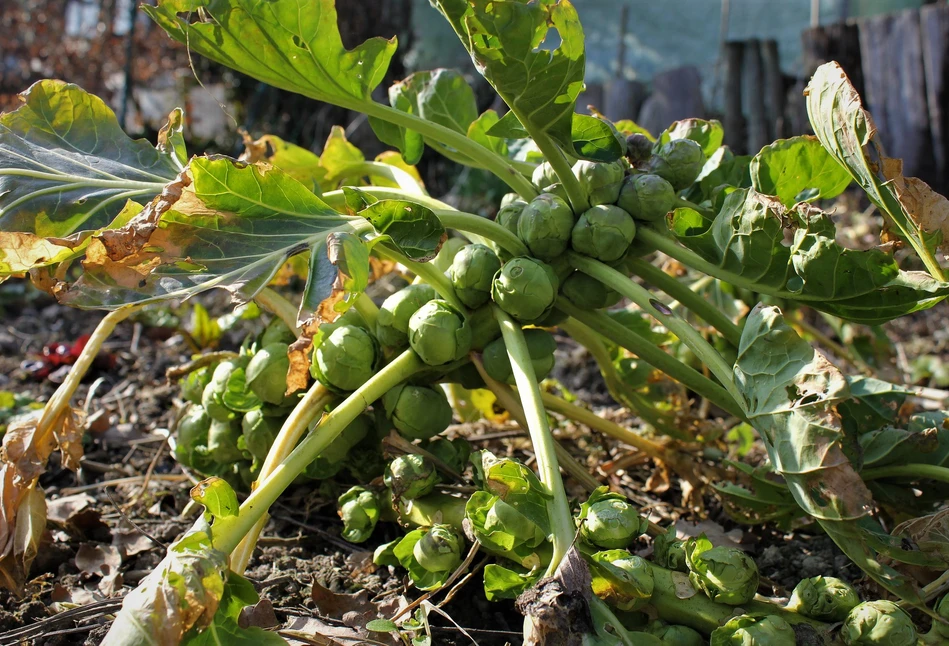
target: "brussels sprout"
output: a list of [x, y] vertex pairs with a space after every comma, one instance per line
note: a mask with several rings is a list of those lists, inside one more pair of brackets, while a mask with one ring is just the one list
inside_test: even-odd
[[593, 592], [601, 599], [622, 610], [635, 610], [646, 604], [652, 596], [654, 588], [654, 580], [652, 571], [645, 560], [622, 549], [612, 549], [595, 553], [590, 558]]
[[641, 162], [648, 161], [652, 154], [653, 142], [642, 133], [635, 133], [626, 137], [627, 151], [626, 156], [629, 161], [634, 164]]
[[346, 326], [353, 326], [372, 333], [373, 331], [361, 314], [354, 306], [348, 309], [334, 321], [321, 324], [319, 328], [323, 338], [328, 336], [339, 327]]
[[289, 368], [288, 345], [278, 342], [263, 347], [251, 359], [245, 371], [246, 384], [256, 396], [265, 402], [276, 405], [282, 404], [286, 400], [287, 378]]
[[661, 621], [653, 621], [647, 629], [647, 632], [659, 638], [663, 646], [704, 646], [706, 642], [703, 636], [695, 630], [687, 626], [663, 624]]
[[534, 322], [546, 316], [552, 309], [556, 299], [559, 282], [552, 268], [548, 265], [528, 257], [517, 257], [505, 263], [494, 279], [492, 287], [492, 299], [505, 312], [522, 322]]
[[578, 518], [581, 536], [594, 545], [603, 549], [612, 549], [625, 548], [648, 529], [648, 521], [641, 517], [635, 507], [621, 494], [610, 492], [607, 487], [598, 487], [581, 506]]
[[649, 163], [650, 171], [668, 181], [675, 191], [680, 191], [692, 185], [700, 173], [706, 161], [705, 155], [700, 144], [688, 139], [676, 139], [666, 143], [655, 153]]
[[581, 160], [574, 164], [572, 170], [588, 197], [590, 206], [615, 203], [618, 197], [625, 172], [624, 166], [619, 162], [596, 162]]
[[598, 205], [584, 212], [577, 221], [572, 230], [570, 239], [573, 248], [577, 251], [605, 262], [611, 262], [619, 259], [624, 255], [635, 236], [636, 226], [631, 216], [622, 209], [611, 205]]
[[545, 161], [536, 167], [532, 174], [532, 183], [538, 188], [546, 187], [561, 180], [549, 163]]
[[571, 230], [574, 225], [574, 215], [568, 202], [552, 194], [542, 193], [533, 199], [522, 212], [518, 220], [518, 236], [527, 246], [535, 257], [542, 260], [550, 260], [562, 254], [567, 249]]
[[457, 254], [469, 244], [465, 239], [458, 237], [448, 237], [441, 246], [435, 258], [431, 260], [431, 264], [441, 273], [447, 272]]
[[560, 293], [580, 309], [587, 310], [594, 310], [610, 307], [618, 303], [621, 297], [618, 293], [605, 286], [602, 282], [580, 271], [573, 273], [564, 280], [561, 286]]
[[862, 602], [852, 609], [844, 621], [840, 634], [843, 641], [847, 646], [916, 646], [918, 639], [917, 632], [910, 616], [896, 604], [885, 600]]
[[472, 333], [464, 315], [456, 310], [446, 301], [437, 299], [427, 302], [410, 317], [408, 329], [410, 346], [426, 364], [435, 366], [458, 360], [465, 356], [470, 349]]
[[[654, 243], [645, 241], [643, 236], [637, 235], [632, 242], [627, 250], [625, 259], [633, 259], [643, 257], [658, 250]], [[647, 228], [662, 234], [666, 235], [668, 231], [668, 226], [665, 220], [660, 220], [655, 222], [647, 222], [641, 221], [637, 226], [637, 231]]]
[[472, 331], [472, 336], [471, 349], [477, 351], [481, 351], [491, 342], [501, 336], [500, 326], [491, 307], [485, 306], [473, 310], [468, 316], [468, 323]]
[[309, 478], [323, 480], [333, 477], [345, 466], [345, 462], [351, 450], [364, 439], [368, 436], [373, 427], [372, 419], [366, 415], [359, 415], [327, 446], [319, 456], [308, 465], [304, 473]]
[[486, 388], [486, 384], [475, 366], [469, 362], [445, 374], [442, 378], [443, 383], [456, 384], [467, 390], [474, 390]]
[[186, 466], [192, 467], [192, 454], [196, 447], [207, 445], [211, 419], [203, 407], [193, 404], [177, 424], [177, 437], [175, 449], [175, 457], [177, 461]]
[[343, 325], [333, 330], [317, 347], [311, 367], [311, 374], [329, 388], [341, 391], [354, 391], [374, 375], [377, 358], [376, 342], [365, 329], [349, 325]]
[[201, 403], [212, 419], [225, 422], [236, 418], [236, 413], [224, 404], [223, 397], [227, 390], [227, 383], [233, 372], [247, 364], [242, 358], [233, 360], [222, 361], [215, 369], [209, 382], [202, 392]]
[[[536, 378], [541, 381], [548, 375], [555, 363], [554, 352], [557, 346], [553, 336], [547, 330], [533, 328], [523, 330], [524, 336]], [[499, 338], [487, 345], [484, 350], [482, 358], [484, 369], [492, 379], [503, 383], [514, 384], [513, 370], [503, 338]]]
[[674, 527], [670, 527], [663, 533], [656, 536], [653, 540], [653, 561], [660, 566], [669, 569], [682, 572], [688, 572], [685, 555], [685, 541], [676, 538], [676, 532]]
[[209, 367], [203, 367], [190, 373], [179, 380], [182, 396], [185, 400], [197, 405], [201, 405], [203, 392], [210, 381], [212, 372]]
[[739, 605], [752, 600], [756, 594], [759, 578], [757, 566], [752, 558], [740, 549], [727, 547], [714, 547], [704, 534], [699, 537], [690, 539], [685, 544], [686, 563], [688, 567], [690, 580], [695, 587], [705, 592], [712, 601], [733, 605]]
[[795, 631], [783, 618], [773, 615], [742, 615], [733, 618], [723, 625], [713, 631], [710, 638], [710, 646], [794, 646], [796, 642]]
[[423, 386], [402, 384], [388, 391], [383, 397], [382, 401], [386, 416], [403, 436], [409, 439], [428, 439], [444, 431], [452, 422], [453, 412], [445, 394], [441, 390]]
[[495, 219], [496, 223], [502, 226], [515, 235], [517, 235], [517, 228], [519, 219], [524, 209], [527, 205], [526, 201], [519, 199], [507, 205], [503, 205], [499, 210]]
[[445, 438], [438, 437], [431, 440], [423, 441], [420, 445], [421, 448], [429, 452], [454, 470], [460, 472], [464, 470], [468, 460], [471, 451], [471, 447], [467, 440], [460, 438], [449, 440]]
[[347, 491], [338, 498], [338, 513], [344, 524], [342, 535], [345, 540], [354, 543], [362, 543], [370, 537], [379, 519], [381, 508], [381, 504], [377, 496], [370, 490], [361, 486], [354, 486]]
[[382, 566], [389, 566], [396, 567], [400, 565], [398, 558], [394, 555], [394, 549], [402, 539], [401, 537], [391, 541], [380, 545], [373, 551], [373, 563]]
[[660, 176], [652, 174], [640, 174], [627, 177], [624, 181], [616, 204], [636, 220], [652, 222], [663, 219], [669, 211], [673, 208], [675, 200], [675, 192], [671, 184]]
[[519, 201], [523, 201], [521, 197], [518, 193], [511, 192], [506, 194], [501, 198], [500, 203], [500, 208], [503, 208], [515, 202]]
[[431, 492], [440, 479], [433, 465], [418, 454], [408, 454], [399, 456], [392, 460], [386, 468], [384, 476], [384, 483], [392, 492], [393, 498], [417, 499]]
[[[934, 620], [929, 635], [932, 638], [931, 643], [938, 643], [938, 639], [949, 640], [949, 625]], [[949, 621], [949, 593], [940, 599], [936, 604], [934, 608], [936, 614], [943, 619]]]
[[544, 194], [552, 195], [561, 199], [566, 203], [570, 204], [569, 196], [565, 188], [562, 183], [558, 182], [543, 188], [541, 192]]
[[408, 323], [410, 318], [421, 306], [437, 297], [435, 290], [424, 282], [408, 286], [386, 298], [383, 302], [377, 317], [375, 335], [381, 345], [394, 348], [401, 348], [408, 345]]
[[839, 579], [832, 577], [815, 576], [811, 578], [803, 579], [794, 589], [788, 604], [788, 608], [805, 616], [827, 622], [840, 622], [844, 620], [852, 609], [861, 602], [855, 589], [849, 584]]
[[471, 244], [461, 249], [455, 257], [448, 271], [448, 275], [457, 296], [468, 308], [477, 308], [487, 303], [490, 298], [491, 286], [494, 276], [501, 267], [501, 262], [492, 250], [485, 245]]
[[429, 530], [413, 547], [413, 555], [417, 562], [425, 569], [431, 572], [452, 572], [461, 564], [462, 559], [461, 555], [462, 541], [454, 530], [446, 525], [433, 525]]
[[296, 335], [280, 318], [274, 318], [267, 326], [261, 334], [258, 343], [258, 347], [265, 347], [274, 343], [282, 343], [289, 345], [296, 340]]
[[471, 531], [490, 553], [516, 561], [529, 569], [541, 563], [541, 547], [546, 544], [547, 532], [512, 504], [507, 503], [498, 496], [485, 491], [477, 491], [467, 500], [465, 508], [465, 517], [470, 524]]
[[238, 461], [243, 457], [238, 445], [238, 440], [242, 434], [241, 424], [236, 420], [224, 421], [212, 420], [208, 433], [207, 454], [209, 458], [219, 465], [227, 465]]
[[383, 407], [379, 404], [368, 417], [371, 425], [366, 436], [350, 450], [344, 462], [345, 467], [357, 482], [368, 482], [383, 475], [388, 462], [383, 453], [382, 446], [382, 441], [392, 430], [393, 426], [386, 416]]
[[282, 426], [283, 418], [265, 416], [261, 409], [254, 409], [244, 414], [241, 425], [244, 446], [257, 463], [263, 463], [274, 441]]

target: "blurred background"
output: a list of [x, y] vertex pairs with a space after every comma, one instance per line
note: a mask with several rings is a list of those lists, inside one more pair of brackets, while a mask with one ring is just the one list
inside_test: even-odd
[[[843, 65], [873, 115], [889, 155], [904, 158], [906, 171], [945, 191], [949, 155], [946, 88], [949, 77], [949, 3], [910, 0], [575, 0], [587, 38], [587, 89], [577, 104], [580, 111], [591, 105], [612, 119], [631, 118], [655, 134], [674, 120], [689, 117], [719, 118], [725, 127], [727, 144], [737, 153], [753, 153], [774, 139], [809, 131], [802, 92], [811, 73], [822, 63], [834, 59]], [[362, 117], [275, 89], [214, 65], [171, 41], [140, 12], [136, 0], [4, 0], [0, 17], [0, 111], [16, 107], [16, 94], [38, 79], [52, 77], [74, 82], [108, 100], [131, 134], [153, 137], [173, 106], [187, 109], [191, 150], [237, 154], [242, 148], [239, 127], [256, 137], [269, 132], [319, 152], [332, 124], [344, 125], [349, 138], [369, 155], [382, 149]], [[454, 33], [427, 0], [365, 0], [337, 3], [343, 39], [350, 47], [373, 35], [399, 36], [400, 48], [387, 79], [377, 90], [381, 101], [390, 83], [420, 68], [451, 67], [465, 71], [481, 99], [481, 109], [496, 107], [493, 93], [479, 77]], [[420, 166], [432, 193], [495, 199], [501, 188], [479, 173], [452, 168], [429, 153]]]

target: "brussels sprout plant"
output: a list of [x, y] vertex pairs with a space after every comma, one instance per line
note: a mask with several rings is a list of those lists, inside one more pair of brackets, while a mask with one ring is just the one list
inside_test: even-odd
[[[181, 375], [181, 408], [172, 451], [182, 466], [206, 478], [192, 493], [208, 512], [126, 600], [105, 643], [151, 643], [153, 632], [195, 642], [242, 633], [236, 592], [272, 505], [292, 485], [314, 486], [336, 498], [345, 540], [368, 543], [378, 525], [393, 523], [400, 535], [375, 551], [377, 564], [405, 570], [416, 588], [435, 592], [466, 567], [467, 544], [491, 558], [480, 575], [488, 599], [512, 599], [561, 572], [564, 564], [589, 572], [589, 591], [573, 592], [585, 621], [576, 631], [584, 644], [689, 643], [700, 633], [714, 644], [793, 644], [793, 625], [804, 624], [830, 639], [835, 621], [845, 644], [913, 644], [918, 635], [909, 615], [889, 601], [860, 602], [851, 586], [826, 576], [801, 582], [787, 607], [757, 597], [759, 574], [752, 555], [699, 537], [683, 540], [647, 521], [633, 491], [609, 490], [554, 439], [550, 421], [564, 418], [625, 443], [695, 487], [712, 479], [727, 511], [744, 521], [815, 524], [882, 590], [917, 608], [942, 590], [921, 589], [899, 565], [936, 569], [945, 564], [937, 554], [899, 548], [907, 536], [886, 534], [893, 506], [941, 503], [917, 494], [949, 480], [944, 452], [906, 449], [944, 445], [945, 415], [905, 420], [902, 387], [843, 372], [804, 338], [802, 307], [820, 311], [831, 326], [875, 326], [933, 306], [949, 296], [941, 253], [948, 203], [881, 153], [871, 119], [839, 65], [819, 67], [805, 93], [813, 136], [791, 137], [744, 157], [724, 147], [720, 122], [687, 118], [659, 133], [575, 111], [584, 82], [584, 34], [571, 0], [432, 0], [508, 110], [478, 113], [474, 92], [458, 71], [418, 72], [389, 90], [389, 104], [375, 100], [398, 42], [379, 38], [345, 49], [332, 0], [159, 0], [141, 7], [163, 30], [198, 54], [265, 84], [365, 115], [378, 140], [394, 149], [370, 161], [336, 129], [320, 156], [269, 135], [240, 156], [187, 154], [183, 111], [173, 111], [155, 146], [127, 137], [105, 102], [63, 81], [40, 81], [22, 95], [23, 106], [0, 116], [0, 280], [25, 276], [64, 304], [108, 312], [39, 418], [25, 455], [55, 444], [72, 395], [115, 325], [140, 310], [219, 288], [275, 317], [236, 352], [203, 355]], [[586, 348], [614, 399], [645, 423], [641, 434], [573, 403], [539, 382], [555, 372], [555, 332]], [[463, 212], [430, 195], [415, 166], [427, 148], [495, 178], [509, 193], [483, 214]], [[886, 223], [886, 244], [861, 252], [843, 247], [826, 205], [856, 181]], [[514, 458], [473, 451], [453, 422], [473, 416], [516, 421], [529, 435], [534, 470]], [[767, 474], [722, 460], [723, 430], [760, 436], [768, 455]], [[6, 534], [32, 524], [22, 501], [35, 500], [43, 456], [4, 501]], [[836, 352], [866, 373], [859, 349], [833, 344]], [[590, 496], [573, 506], [561, 470]], [[180, 611], [171, 627], [154, 610], [154, 599]], [[542, 627], [528, 612], [524, 631], [529, 642]], [[726, 471], [750, 478], [755, 490], [720, 476]], [[652, 561], [627, 551], [652, 542]], [[633, 609], [663, 623], [653, 632]]]

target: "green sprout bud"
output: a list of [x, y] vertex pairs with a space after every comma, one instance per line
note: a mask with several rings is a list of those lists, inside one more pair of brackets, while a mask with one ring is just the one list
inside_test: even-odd
[[[935, 620], [932, 623], [931, 631], [929, 635], [934, 638], [932, 643], [937, 643], [936, 637], [949, 641], [949, 625]], [[936, 614], [943, 619], [949, 621], [949, 593], [940, 599], [936, 604], [934, 608]]]
[[652, 570], [645, 560], [622, 549], [612, 549], [595, 553], [590, 557], [593, 593], [598, 597], [624, 611], [636, 610], [649, 602], [654, 590], [654, 580]]
[[468, 441], [463, 438], [457, 438], [450, 440], [441, 437], [437, 437], [433, 439], [424, 441], [420, 444], [421, 448], [427, 451], [439, 459], [454, 470], [459, 472], [463, 471], [467, 463], [471, 451], [471, 447]]
[[560, 293], [579, 308], [587, 311], [606, 308], [610, 307], [618, 303], [621, 297], [618, 293], [605, 286], [602, 282], [580, 271], [571, 274], [564, 280], [561, 286]]
[[348, 325], [343, 325], [333, 330], [320, 344], [316, 350], [311, 368], [314, 377], [327, 387], [339, 391], [354, 391], [374, 375], [377, 358], [376, 342], [364, 328]]
[[523, 201], [518, 193], [510, 192], [512, 193], [507, 193], [501, 198], [500, 205], [500, 209], [520, 200]]
[[287, 378], [289, 368], [288, 345], [278, 342], [263, 347], [251, 359], [245, 371], [246, 384], [257, 397], [265, 402], [276, 405], [282, 404], [286, 400]]
[[692, 185], [700, 173], [706, 161], [705, 155], [700, 145], [694, 141], [687, 139], [678, 139], [670, 141], [663, 145], [650, 161], [649, 165], [651, 172], [661, 177], [669, 182], [675, 191], [680, 191]]
[[624, 181], [616, 204], [636, 220], [651, 222], [662, 220], [674, 206], [675, 192], [671, 184], [660, 176], [652, 174], [641, 174], [628, 176]]
[[469, 308], [478, 308], [490, 300], [491, 287], [494, 275], [501, 269], [501, 262], [492, 250], [485, 245], [471, 244], [461, 249], [455, 257], [447, 273], [459, 300]]
[[461, 552], [462, 548], [462, 541], [454, 530], [446, 525], [433, 525], [428, 531], [413, 547], [413, 555], [419, 564], [426, 570], [433, 572], [447, 572], [454, 571], [462, 562]]
[[448, 237], [441, 246], [435, 258], [431, 260], [431, 263], [439, 272], [444, 273], [448, 270], [456, 256], [468, 243], [464, 238], [458, 237]]
[[[537, 380], [543, 380], [552, 369], [555, 363], [554, 353], [557, 346], [554, 338], [548, 331], [541, 329], [532, 328], [523, 330], [524, 335], [533, 368]], [[503, 338], [499, 338], [487, 345], [484, 349], [482, 358], [484, 368], [490, 377], [502, 383], [514, 384], [513, 370]]]
[[635, 236], [636, 226], [631, 216], [621, 208], [610, 205], [598, 205], [584, 212], [573, 227], [570, 238], [573, 248], [579, 252], [605, 262], [611, 262], [623, 257]]
[[670, 527], [663, 533], [656, 536], [653, 540], [653, 560], [657, 565], [671, 570], [683, 572], [688, 572], [685, 555], [685, 541], [676, 538], [676, 532], [674, 527]]
[[397, 457], [387, 465], [384, 476], [384, 483], [392, 491], [393, 499], [403, 498], [411, 500], [422, 497], [433, 491], [434, 487], [440, 480], [434, 466], [420, 455], [414, 454], [408, 454]]
[[807, 617], [827, 622], [840, 622], [844, 620], [852, 609], [861, 602], [855, 589], [849, 584], [839, 579], [832, 577], [818, 576], [804, 579], [794, 588], [787, 608]]
[[192, 452], [199, 446], [206, 446], [211, 422], [211, 418], [203, 407], [193, 404], [177, 424], [177, 436], [175, 448], [175, 457], [177, 461], [186, 466], [192, 466]]
[[536, 167], [532, 174], [532, 182], [538, 189], [560, 181], [558, 176], [551, 165], [545, 161]]
[[386, 416], [403, 436], [409, 439], [428, 439], [444, 431], [452, 423], [453, 411], [443, 391], [431, 387], [402, 384], [388, 391], [383, 397], [382, 402]]
[[254, 409], [244, 414], [241, 425], [244, 445], [257, 463], [263, 463], [274, 441], [282, 426], [283, 418], [266, 416], [261, 409]]
[[373, 428], [372, 418], [367, 415], [359, 415], [323, 450], [319, 456], [308, 465], [304, 473], [309, 478], [323, 480], [331, 478], [341, 471], [351, 450], [367, 436]]
[[380, 344], [387, 347], [400, 348], [408, 346], [408, 323], [410, 318], [421, 306], [437, 297], [435, 290], [424, 282], [408, 286], [386, 298], [381, 305], [377, 318], [375, 334]]
[[464, 315], [456, 310], [446, 301], [437, 299], [428, 302], [416, 311], [410, 318], [408, 328], [410, 346], [426, 364], [434, 366], [458, 360], [465, 356], [470, 349], [472, 334]]
[[532, 258], [518, 257], [505, 263], [494, 279], [492, 287], [492, 299], [505, 312], [522, 322], [534, 322], [546, 316], [553, 308], [559, 286], [559, 282], [553, 270], [550, 266]]
[[522, 212], [518, 220], [518, 236], [527, 246], [535, 257], [542, 260], [550, 260], [559, 256], [566, 250], [574, 223], [574, 214], [568, 202], [552, 194], [542, 193], [533, 199]]
[[496, 223], [502, 226], [515, 235], [517, 235], [517, 228], [519, 219], [524, 209], [527, 205], [527, 202], [521, 199], [519, 199], [509, 204], [504, 205], [500, 208], [495, 219]]
[[243, 456], [238, 446], [238, 441], [242, 434], [241, 424], [234, 420], [226, 421], [212, 420], [208, 432], [207, 455], [215, 463], [219, 465], [226, 465], [239, 461]]
[[911, 617], [896, 604], [885, 600], [862, 602], [852, 609], [844, 621], [840, 634], [843, 641], [847, 646], [916, 646], [919, 638]]
[[246, 365], [246, 360], [240, 359], [223, 361], [215, 368], [210, 381], [202, 392], [201, 403], [212, 419], [224, 422], [232, 420], [236, 417], [236, 413], [224, 404], [223, 398], [227, 390], [227, 383], [234, 371]]
[[475, 309], [468, 315], [468, 323], [472, 331], [472, 336], [471, 349], [477, 351], [481, 351], [491, 342], [501, 336], [500, 326], [491, 307], [487, 306]]
[[283, 343], [290, 346], [296, 339], [296, 335], [280, 318], [274, 318], [267, 326], [262, 333], [258, 341], [258, 347], [265, 347], [274, 343]]
[[615, 203], [618, 197], [625, 172], [624, 166], [619, 162], [596, 162], [581, 160], [575, 163], [572, 170], [588, 197], [590, 206]]
[[570, 204], [569, 196], [565, 188], [562, 183], [558, 182], [543, 188], [541, 192], [544, 194], [552, 195], [561, 199], [566, 203]]
[[182, 397], [187, 401], [197, 405], [201, 405], [203, 392], [206, 387], [211, 380], [212, 371], [207, 366], [191, 372], [179, 381]]
[[648, 521], [641, 517], [635, 507], [621, 494], [611, 492], [605, 487], [600, 487], [592, 493], [589, 499], [582, 504], [578, 518], [581, 536], [590, 543], [602, 549], [617, 549], [627, 547], [648, 528]]
[[379, 519], [381, 508], [381, 504], [377, 496], [370, 490], [361, 486], [354, 486], [339, 497], [338, 502], [338, 514], [344, 524], [342, 535], [345, 540], [354, 543], [362, 543], [370, 537]]
[[759, 576], [757, 566], [752, 558], [740, 549], [727, 547], [716, 547], [702, 534], [701, 537], [689, 539], [685, 545], [686, 563], [689, 569], [689, 578], [694, 587], [702, 590], [713, 601], [730, 605], [740, 605], [753, 599], [757, 591]]
[[704, 646], [706, 642], [703, 636], [695, 630], [686, 626], [665, 624], [658, 620], [651, 623], [647, 628], [647, 632], [655, 636], [659, 639], [663, 646]]
[[725, 624], [714, 630], [710, 637], [710, 646], [793, 646], [797, 643], [794, 630], [783, 618], [773, 615], [741, 615], [731, 619]]
[[626, 137], [627, 151], [626, 157], [633, 164], [649, 160], [652, 154], [653, 142], [645, 135], [641, 133], [634, 133]]

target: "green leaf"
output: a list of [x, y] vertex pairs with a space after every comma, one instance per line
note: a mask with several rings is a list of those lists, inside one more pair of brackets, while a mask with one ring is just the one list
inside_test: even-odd
[[181, 642], [183, 646], [284, 646], [288, 643], [279, 634], [256, 627], [241, 628], [235, 619], [229, 617], [225, 617], [220, 619], [216, 618], [204, 631], [188, 636]]
[[326, 189], [333, 188], [339, 180], [351, 166], [365, 161], [365, 156], [356, 146], [349, 142], [345, 135], [345, 131], [342, 127], [334, 125], [325, 143], [320, 159], [320, 164], [325, 170], [327, 175], [323, 182]]
[[498, 154], [503, 156], [507, 156], [509, 152], [508, 144], [505, 138], [491, 135], [490, 133], [495, 125], [499, 122], [499, 118], [497, 114], [494, 110], [487, 110], [474, 121], [470, 124], [467, 132], [467, 136], [481, 145]]
[[252, 410], [260, 407], [263, 403], [246, 385], [246, 377], [244, 368], [236, 368], [228, 378], [225, 389], [221, 397], [222, 401], [226, 407], [233, 411], [241, 413], [246, 413]]
[[540, 578], [542, 571], [538, 568], [534, 570], [529, 570], [510, 563], [505, 565], [493, 563], [484, 567], [483, 581], [485, 594], [489, 601], [495, 601], [505, 599], [515, 599], [530, 587]]
[[184, 178], [166, 188], [167, 198], [152, 203], [124, 229], [97, 236], [87, 248], [83, 274], [63, 295], [64, 302], [81, 307], [110, 309], [128, 304], [187, 297], [215, 287], [224, 288], [242, 300], [249, 300], [274, 277], [288, 258], [313, 248], [333, 232], [351, 231], [361, 219], [339, 215], [305, 187], [285, 173], [268, 165], [246, 165], [224, 157], [193, 159]]
[[249, 156], [251, 161], [264, 160], [285, 172], [315, 193], [319, 195], [327, 172], [321, 165], [320, 157], [309, 150], [288, 142], [274, 135], [265, 135], [256, 141], [247, 144], [248, 151], [242, 156], [242, 160]]
[[615, 161], [624, 155], [625, 149], [618, 138], [618, 134], [616, 130], [608, 121], [587, 115], [574, 114], [572, 124], [573, 153], [581, 158], [595, 161], [610, 162]]
[[524, 139], [530, 136], [513, 111], [508, 111], [504, 116], [497, 120], [491, 128], [487, 132], [488, 135], [495, 137], [509, 139]]
[[[924, 273], [901, 271], [892, 256], [877, 249], [863, 251], [847, 249], [837, 244], [835, 227], [829, 216], [804, 205], [788, 211], [777, 200], [748, 189], [738, 189], [727, 196], [720, 212], [707, 228], [705, 219], [692, 209], [676, 209], [669, 226], [678, 240], [712, 264], [706, 271], [725, 282], [806, 304], [850, 321], [872, 324], [880, 323], [932, 306], [949, 295], [949, 284], [934, 280]], [[785, 244], [787, 229], [793, 230], [793, 242]]]
[[655, 146], [659, 147], [672, 140], [683, 139], [689, 139], [697, 143], [701, 146], [706, 157], [710, 156], [721, 147], [724, 137], [724, 130], [721, 123], [717, 120], [707, 120], [691, 118], [674, 122], [660, 136]]
[[359, 215], [368, 219], [379, 233], [388, 237], [401, 253], [418, 262], [427, 262], [435, 257], [442, 244], [447, 238], [447, 233], [440, 221], [431, 209], [416, 203], [400, 200], [379, 200], [360, 211]]
[[850, 397], [846, 379], [825, 357], [817, 352], [788, 326], [777, 308], [758, 305], [748, 318], [742, 334], [738, 359], [734, 367], [735, 382], [744, 397], [748, 419], [760, 434], [776, 472], [783, 476], [798, 505], [821, 525], [838, 546], [864, 571], [887, 589], [912, 602], [921, 601], [915, 585], [906, 577], [878, 560], [877, 552], [900, 559], [898, 541], [894, 545], [871, 518], [872, 496], [846, 455], [843, 425], [835, 407]]
[[222, 333], [216, 319], [212, 318], [205, 307], [199, 303], [195, 302], [192, 307], [192, 315], [188, 327], [188, 332], [200, 348], [207, 348], [213, 346], [220, 340]]
[[614, 127], [622, 134], [626, 136], [637, 134], [643, 134], [650, 142], [655, 142], [656, 138], [647, 130], [630, 119], [625, 119], [614, 122]]
[[[567, 151], [573, 151], [572, 125], [576, 99], [582, 89], [585, 62], [583, 32], [575, 9], [568, 0], [545, 0], [528, 4], [513, 0], [432, 0], [432, 4], [447, 18], [471, 56], [478, 69], [532, 134], [545, 133]], [[560, 37], [559, 47], [547, 50], [541, 47], [552, 28]]]
[[202, 481], [191, 490], [191, 498], [196, 502], [204, 506], [208, 514], [217, 519], [237, 515], [239, 508], [236, 494], [231, 486], [224, 479], [217, 477], [212, 477]]
[[823, 146], [840, 164], [848, 169], [852, 177], [866, 192], [871, 201], [889, 216], [935, 277], [942, 278], [943, 274], [932, 254], [932, 247], [949, 243], [949, 200], [933, 191], [926, 183], [916, 178], [902, 176], [902, 161], [886, 157], [876, 137], [876, 130], [870, 115], [862, 106], [860, 97], [838, 63], [830, 62], [819, 67], [806, 88], [807, 110], [812, 128]]
[[129, 199], [149, 200], [181, 171], [174, 145], [166, 144], [161, 151], [143, 140], [132, 140], [122, 130], [114, 114], [102, 100], [74, 85], [52, 80], [43, 80], [36, 83], [20, 95], [23, 105], [13, 111], [0, 116], [0, 227], [3, 231], [31, 233], [41, 237], [66, 238], [76, 233], [104, 228], [119, 214]]
[[453, 571], [434, 572], [427, 570], [421, 566], [414, 555], [413, 548], [428, 532], [430, 528], [424, 527], [409, 532], [394, 546], [393, 553], [403, 567], [408, 571], [413, 582], [418, 589], [424, 591], [433, 590], [441, 586], [451, 575]]
[[908, 396], [916, 392], [912, 389], [873, 378], [857, 376], [848, 378], [851, 399], [842, 402], [838, 408], [847, 429], [856, 435], [879, 429], [887, 424], [896, 424], [902, 407]]
[[755, 468], [739, 462], [725, 461], [727, 465], [743, 473], [748, 479], [749, 487], [729, 482], [713, 483], [713, 487], [719, 495], [727, 515], [737, 522], [752, 525], [771, 523], [789, 530], [795, 521], [802, 516], [802, 511], [786, 486], [776, 479], [772, 468], [768, 464]]
[[851, 182], [850, 174], [824, 148], [816, 137], [805, 135], [777, 141], [763, 148], [752, 160], [750, 170], [753, 188], [760, 193], [776, 196], [785, 206], [790, 207], [799, 202], [833, 198], [842, 193]]
[[318, 242], [311, 251], [309, 274], [301, 305], [301, 312], [316, 312], [316, 319], [330, 321], [351, 307], [357, 296], [364, 291], [369, 281], [370, 268], [369, 259], [369, 248], [361, 238], [349, 232], [332, 233], [324, 240]]
[[385, 633], [398, 631], [398, 626], [390, 620], [386, 619], [375, 619], [368, 622], [365, 627], [368, 631]]

